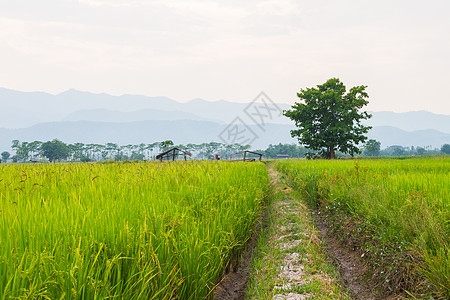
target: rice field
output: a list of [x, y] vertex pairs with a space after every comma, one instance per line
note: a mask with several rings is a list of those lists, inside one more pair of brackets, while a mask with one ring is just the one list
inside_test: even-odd
[[[373, 239], [378, 241], [378, 255], [384, 256], [382, 245], [395, 246], [396, 254], [407, 253], [416, 259], [410, 267], [426, 279], [430, 287], [417, 287], [431, 290], [435, 294], [445, 297], [450, 297], [450, 158], [435, 158], [433, 159], [415, 159], [399, 160], [387, 159], [371, 160], [315, 161], [301, 160], [281, 161], [276, 163], [277, 168], [287, 176], [295, 188], [300, 191], [311, 205], [325, 212], [337, 212], [363, 219], [368, 228], [372, 231]], [[367, 251], [375, 250], [367, 247]]]
[[262, 163], [202, 162], [175, 162], [177, 163], [37, 164], [0, 165], [0, 298], [6, 299], [207, 299], [223, 272], [227, 262], [240, 251], [248, 238], [259, 215], [268, 180], [267, 171]]

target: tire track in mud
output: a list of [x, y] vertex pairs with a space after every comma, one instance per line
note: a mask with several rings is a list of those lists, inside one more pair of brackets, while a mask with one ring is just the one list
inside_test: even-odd
[[[277, 256], [274, 276], [265, 287], [269, 292], [262, 298], [249, 297], [246, 293], [251, 274], [251, 262], [260, 232], [265, 219], [265, 212], [260, 216], [259, 225], [241, 257], [239, 267], [231, 267], [229, 272], [216, 287], [214, 291], [214, 299], [224, 300], [257, 299], [288, 300], [319, 299], [357, 299], [366, 300], [379, 299], [372, 295], [371, 289], [361, 278], [364, 266], [358, 261], [358, 257], [342, 248], [330, 235], [325, 224], [318, 223], [318, 228], [314, 227], [311, 212], [298, 198], [294, 191], [285, 184], [273, 166], [269, 165], [268, 171], [272, 187], [278, 200], [272, 202], [270, 208], [275, 215], [275, 222], [268, 226], [274, 226], [268, 239], [270, 245], [271, 257]], [[326, 264], [332, 265], [331, 259], [338, 268], [342, 278], [338, 280]], [[344, 284], [339, 285], [338, 281]], [[325, 253], [329, 255], [327, 259]]]
[[[311, 211], [306, 208], [304, 204], [291, 198], [298, 198], [290, 188], [286, 186], [277, 171], [271, 165], [268, 169], [272, 184], [278, 192], [285, 193], [285, 200], [277, 203], [280, 218], [286, 217], [291, 220], [293, 216], [303, 215], [301, 219], [303, 231], [298, 232], [298, 223], [284, 222], [279, 228], [278, 239], [283, 241], [277, 245], [278, 249], [285, 252], [278, 277], [281, 284], [275, 284], [273, 300], [290, 299], [288, 300], [315, 298], [324, 299], [344, 299], [373, 300], [381, 298], [375, 296], [373, 288], [362, 278], [366, 267], [358, 255], [340, 244], [337, 239], [328, 228], [323, 219], [319, 221], [313, 220]], [[311, 256], [316, 255], [307, 248], [300, 249], [306, 251], [299, 263], [302, 253], [289, 251], [303, 242], [302, 239], [293, 239], [292, 236], [309, 239], [309, 243], [316, 244], [323, 254], [325, 259], [335, 265], [339, 272], [341, 284], [347, 292], [346, 294], [333, 291], [333, 287], [339, 284], [325, 272], [314, 273], [318, 270], [311, 271], [310, 263], [315, 263]], [[303, 287], [313, 281], [321, 283], [321, 292], [317, 293], [312, 292], [308, 293]], [[290, 291], [278, 294], [277, 290], [282, 291]], [[301, 293], [292, 291], [303, 291]], [[313, 227], [315, 222], [317, 227]]]

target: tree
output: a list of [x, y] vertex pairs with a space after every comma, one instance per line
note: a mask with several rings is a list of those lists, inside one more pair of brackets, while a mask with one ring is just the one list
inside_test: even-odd
[[34, 157], [38, 152], [42, 143], [41, 141], [34, 141], [30, 143], [29, 143], [28, 147], [31, 155], [31, 159], [35, 158]]
[[358, 111], [368, 104], [368, 95], [365, 91], [367, 86], [357, 86], [352, 88], [346, 94], [346, 87], [338, 78], [332, 78], [325, 83], [314, 88], [301, 89], [297, 95], [304, 103], [297, 102], [288, 110], [284, 111], [284, 115], [294, 121], [298, 129], [291, 131], [291, 137], [297, 137], [300, 143], [306, 146], [306, 148], [318, 151], [323, 151], [325, 147], [325, 153], [329, 158], [334, 159], [336, 150], [353, 155], [353, 154], [361, 152], [356, 145], [364, 142], [367, 138], [365, 135], [371, 127], [362, 125], [360, 120], [368, 119], [372, 116], [366, 112]]
[[426, 150], [422, 147], [416, 147], [416, 151], [417, 155], [421, 156], [425, 154]]
[[154, 142], [156, 143], [148, 144], [147, 146], [147, 150], [151, 151], [150, 152], [151, 159], [155, 158], [153, 156], [153, 152], [156, 148], [156, 150], [158, 149], [160, 144], [159, 142]]
[[115, 156], [116, 154], [117, 156], [120, 151], [120, 147], [117, 144], [113, 143], [108, 143], [105, 145], [105, 149], [109, 154], [109, 155], [111, 158], [114, 157], [114, 153], [112, 152], [116, 152]]
[[54, 140], [43, 143], [40, 148], [43, 156], [47, 157], [50, 161], [59, 160], [64, 159], [68, 157], [70, 153], [70, 149], [69, 148], [66, 144], [61, 141], [57, 139], [54, 139]]
[[265, 158], [277, 158], [279, 154], [280, 155], [288, 155], [289, 158], [296, 158], [305, 157], [305, 154], [307, 151], [304, 147], [293, 144], [284, 144], [280, 143], [276, 145], [274, 145], [270, 144], [266, 150], [257, 150], [254, 152], [258, 152], [263, 154]]
[[10, 157], [10, 153], [6, 151], [5, 151], [1, 153], [2, 161], [6, 163], [9, 157]]
[[214, 157], [213, 153], [214, 154], [218, 154], [218, 152], [222, 146], [222, 144], [217, 142], [211, 142], [209, 143], [205, 143], [205, 148], [208, 160], [209, 159]]
[[165, 151], [168, 147], [175, 145], [174, 144], [172, 140], [164, 140], [166, 141], [162, 141], [159, 146], [160, 146], [161, 150], [161, 151]]
[[394, 147], [393, 150], [393, 152], [392, 152], [394, 156], [401, 156], [405, 154], [405, 150], [404, 147], [400, 146], [396, 147]]
[[19, 149], [21, 145], [20, 141], [18, 140], [12, 140], [12, 144], [11, 148], [17, 153], [17, 152]]
[[450, 154], [450, 144], [444, 144], [443, 146], [442, 144], [441, 151], [441, 152], [446, 154]]
[[378, 156], [380, 152], [380, 150], [381, 142], [377, 141], [373, 139], [369, 139], [364, 146], [364, 154], [368, 155], [369, 156]]
[[18, 140], [14, 140], [13, 139], [11, 148], [16, 152], [16, 155], [15, 155], [18, 160], [28, 160], [30, 150], [28, 142], [24, 142], [22, 143]]

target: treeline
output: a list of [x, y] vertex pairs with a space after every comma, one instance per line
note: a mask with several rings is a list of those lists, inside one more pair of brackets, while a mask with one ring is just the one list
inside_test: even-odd
[[264, 150], [257, 150], [254, 152], [262, 153], [264, 158], [273, 159], [280, 158], [304, 158], [310, 150], [302, 146], [297, 145], [293, 144], [282, 144], [281, 143], [274, 145], [270, 144], [268, 148]]
[[[414, 156], [433, 155], [450, 154], [450, 144], [445, 144], [439, 148], [432, 148], [431, 146], [425, 147], [405, 147], [396, 145], [381, 149], [381, 143], [373, 139], [369, 139], [360, 149], [360, 153], [356, 156], [370, 157], [381, 156]], [[311, 157], [324, 158], [328, 157], [325, 149], [315, 152], [303, 146], [292, 144], [281, 144], [271, 145], [265, 150], [259, 150], [255, 151], [263, 154], [265, 158], [273, 159], [276, 158], [306, 158]], [[349, 156], [342, 152], [336, 151], [336, 158]]]
[[[214, 142], [198, 144], [176, 145], [170, 140], [148, 144], [143, 143], [135, 145], [131, 144], [125, 145], [119, 145], [115, 143], [97, 144], [88, 144], [80, 143], [68, 144], [56, 139], [51, 141], [44, 142], [38, 141], [28, 142], [12, 141], [13, 156], [8, 151], [1, 152], [1, 162], [21, 162], [64, 161], [78, 161], [83, 162], [113, 160], [117, 161], [130, 160], [154, 160], [156, 155], [168, 149], [173, 146], [192, 154], [192, 159], [214, 159], [217, 154], [224, 159], [234, 153], [250, 149], [250, 145], [230, 144], [225, 144]], [[429, 155], [450, 154], [450, 144], [445, 144], [440, 148], [391, 146], [381, 151], [380, 147], [381, 143], [372, 139], [362, 146], [360, 156], [414, 156]], [[269, 159], [319, 157], [327, 158], [324, 151], [315, 153], [303, 146], [292, 144], [280, 144], [271, 145], [265, 150], [260, 149], [254, 151], [263, 154], [263, 158]], [[345, 153], [336, 152], [336, 157], [346, 157]]]
[[116, 161], [133, 160], [152, 160], [160, 153], [172, 147], [176, 147], [182, 150], [190, 152], [193, 159], [212, 159], [217, 154], [223, 157], [238, 152], [249, 149], [251, 145], [229, 144], [225, 144], [214, 142], [198, 144], [176, 145], [170, 140], [148, 144], [143, 143], [135, 145], [131, 144], [125, 145], [119, 145], [115, 143], [97, 144], [87, 144], [81, 143], [67, 144], [55, 138], [54, 140], [45, 142], [38, 141], [28, 142], [21, 142], [17, 140], [12, 141], [13, 156], [8, 151], [1, 152], [2, 162], [12, 161], [13, 162], [23, 162], [62, 161], [78, 161], [82, 162], [114, 160]]
[[417, 147], [413, 146], [409, 147], [405, 147], [397, 145], [390, 146], [382, 150], [380, 148], [381, 143], [373, 139], [369, 139], [366, 143], [362, 148], [362, 156], [414, 156], [433, 155], [450, 154], [450, 144], [445, 144], [438, 148], [432, 148], [431, 146], [423, 147]]

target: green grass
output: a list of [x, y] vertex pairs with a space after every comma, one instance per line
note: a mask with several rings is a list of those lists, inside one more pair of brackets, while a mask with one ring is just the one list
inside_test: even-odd
[[[288, 176], [293, 186], [301, 192], [311, 205], [329, 214], [331, 219], [336, 212], [345, 214], [357, 225], [349, 228], [351, 235], [358, 235], [359, 231], [369, 234], [372, 242], [365, 245], [367, 254], [382, 261], [383, 257], [389, 255], [414, 257], [407, 260], [409, 270], [426, 279], [428, 286], [415, 286], [417, 291], [425, 290], [437, 296], [450, 297], [450, 158], [438, 158], [436, 159], [412, 159], [402, 160], [384, 159], [370, 160], [320, 161], [293, 160], [276, 162], [277, 168]], [[388, 268], [395, 268], [395, 266], [384, 266]]]
[[217, 162], [185, 162], [181, 163], [145, 163], [0, 165], [0, 298], [5, 299], [108, 299], [200, 299], [209, 297], [227, 262], [241, 250], [243, 245], [251, 235], [254, 223], [258, 217], [267, 184], [267, 173], [263, 164], [253, 164]]

